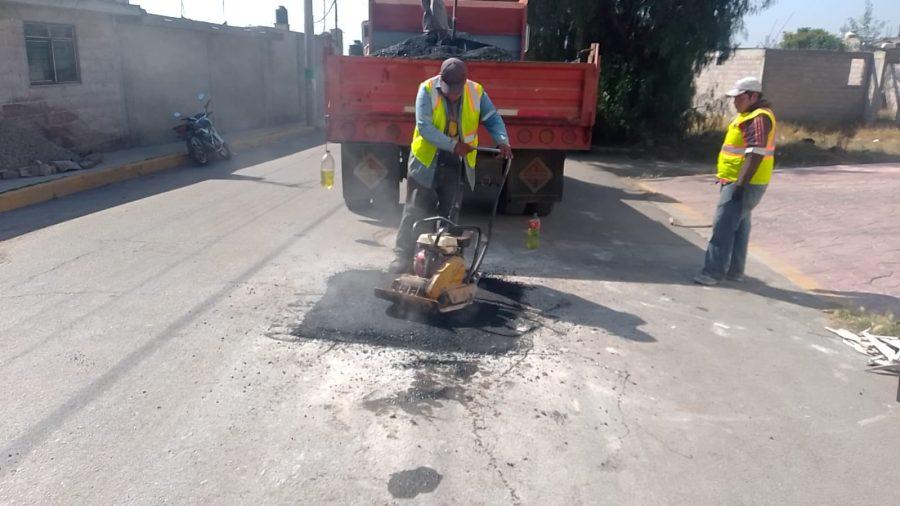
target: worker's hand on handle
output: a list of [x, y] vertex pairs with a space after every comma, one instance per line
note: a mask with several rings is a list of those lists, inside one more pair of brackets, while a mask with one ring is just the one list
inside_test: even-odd
[[461, 142], [457, 142], [454, 148], [454, 153], [460, 157], [464, 157], [471, 152], [475, 150], [475, 148], [465, 143]]
[[509, 160], [513, 159], [513, 155], [512, 148], [508, 145], [499, 145], [498, 147], [500, 151], [498, 158]]

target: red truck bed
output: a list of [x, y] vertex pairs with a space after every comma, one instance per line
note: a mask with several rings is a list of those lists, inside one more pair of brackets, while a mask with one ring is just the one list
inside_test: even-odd
[[[592, 127], [595, 121], [599, 71], [599, 52], [595, 44], [589, 63], [487, 62], [468, 62], [470, 79], [480, 82], [505, 120], [513, 147], [517, 149], [590, 150]], [[419, 83], [439, 73], [440, 61], [341, 56], [329, 55], [326, 62], [327, 140], [339, 143], [350, 142], [389, 143], [406, 146], [411, 141], [414, 124], [414, 105]], [[481, 136], [485, 144], [490, 143], [490, 136], [482, 129]]]

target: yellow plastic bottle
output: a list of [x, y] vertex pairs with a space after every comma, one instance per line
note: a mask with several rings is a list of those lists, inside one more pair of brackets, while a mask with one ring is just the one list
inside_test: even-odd
[[333, 157], [327, 149], [321, 160], [321, 174], [320, 181], [322, 187], [331, 190], [334, 185], [334, 180], [335, 162]]

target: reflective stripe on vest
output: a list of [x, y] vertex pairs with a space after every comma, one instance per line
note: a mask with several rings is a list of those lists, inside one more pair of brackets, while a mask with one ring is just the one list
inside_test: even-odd
[[[740, 126], [762, 115], [767, 116], [771, 122], [771, 129], [768, 135], [766, 146], [762, 153], [764, 157], [750, 184], [768, 184], [771, 179], [772, 171], [774, 166], [776, 119], [773, 112], [769, 109], [759, 108], [752, 112], [737, 115], [728, 127], [723, 144], [718, 157], [717, 170], [717, 177], [723, 180], [736, 181], [739, 175], [744, 158], [748, 150]], [[752, 148], [754, 152], [759, 152], [761, 148]]]
[[[478, 147], [478, 130], [480, 123], [480, 109], [483, 87], [474, 81], [467, 81], [463, 94], [461, 112], [459, 120], [459, 129], [463, 132], [461, 141], [474, 147]], [[447, 126], [447, 111], [446, 102], [442, 97], [437, 85], [441, 77], [437, 76], [421, 84], [430, 95], [432, 106], [432, 122], [439, 131], [444, 132]], [[414, 132], [411, 148], [412, 155], [425, 167], [431, 167], [437, 154], [437, 148], [425, 139], [416, 128]], [[466, 162], [469, 168], [475, 168], [477, 154], [474, 150], [466, 156]]]

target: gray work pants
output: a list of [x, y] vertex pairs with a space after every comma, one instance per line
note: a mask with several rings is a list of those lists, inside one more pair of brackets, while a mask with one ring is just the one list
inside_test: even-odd
[[736, 184], [727, 184], [720, 188], [720, 199], [716, 209], [712, 234], [707, 249], [703, 273], [720, 281], [727, 276], [740, 276], [744, 274], [751, 228], [752, 211], [759, 204], [768, 185], [749, 185], [745, 187], [742, 200], [736, 201], [732, 199]]
[[458, 161], [452, 161], [445, 163], [438, 163], [432, 189], [425, 187], [412, 178], [407, 178], [407, 194], [399, 227], [394, 250], [397, 257], [406, 258], [412, 258], [419, 235], [423, 233], [428, 233], [434, 231], [434, 223], [429, 223], [415, 229], [414, 224], [420, 220], [438, 215], [448, 218], [454, 222], [458, 219], [463, 195], [465, 188], [465, 172]]

